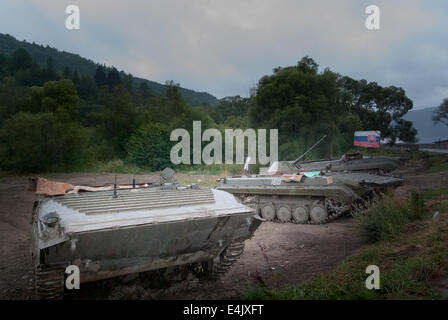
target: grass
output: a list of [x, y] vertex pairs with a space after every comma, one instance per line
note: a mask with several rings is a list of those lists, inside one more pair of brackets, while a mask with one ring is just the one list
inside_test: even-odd
[[[171, 166], [178, 174], [201, 175], [211, 175], [215, 176], [234, 175], [241, 174], [244, 165], [238, 165], [234, 164], [230, 165], [220, 164], [221, 165], [214, 164], [212, 165], [175, 165]], [[151, 173], [151, 172], [126, 161], [119, 159], [98, 163], [90, 168], [86, 168], [86, 172], [128, 173], [143, 174]]]
[[423, 193], [423, 196], [425, 200], [426, 201], [434, 199], [444, 195], [448, 195], [448, 187], [446, 187], [444, 188], [434, 189], [428, 190]]
[[[380, 155], [404, 157], [411, 159], [419, 159], [424, 160], [427, 167], [428, 167], [427, 172], [430, 173], [448, 170], [448, 154], [438, 154], [426, 152], [416, 151], [409, 152], [403, 151], [402, 152], [383, 149], [366, 149], [361, 152], [371, 155]], [[181, 173], [193, 175], [216, 175], [214, 176], [240, 175], [243, 170], [243, 165], [239, 164], [232, 164], [228, 165], [224, 164], [220, 164], [204, 165], [205, 164], [193, 165], [177, 165], [172, 167], [177, 173]], [[148, 171], [120, 159], [97, 163], [87, 167], [82, 171], [86, 172], [101, 172], [139, 174], [149, 173]], [[255, 173], [259, 173], [259, 165], [251, 165], [251, 171]]]
[[216, 186], [216, 180], [217, 180], [219, 176], [195, 174], [176, 174], [178, 180], [180, 184], [185, 185], [197, 184], [198, 185], [202, 187], [208, 187], [212, 188], [212, 187]]
[[448, 154], [433, 154], [431, 153], [427, 156], [426, 161], [428, 162], [429, 166], [428, 173], [433, 173], [448, 170]]
[[181, 173], [197, 175], [216, 175], [214, 176], [238, 175], [242, 173], [243, 169], [243, 165], [235, 164], [216, 164], [206, 165], [200, 164], [202, 165], [180, 165], [175, 167], [176, 172]]
[[149, 173], [149, 172], [135, 165], [127, 163], [120, 159], [115, 159], [117, 160], [113, 160], [102, 163], [99, 163], [95, 169], [94, 172], [106, 173], [114, 173], [135, 174], [142, 174]]
[[[97, 162], [87, 165], [83, 168], [72, 171], [57, 171], [45, 172], [48, 173], [65, 173], [69, 172], [86, 173], [112, 173], [135, 174], [148, 174], [156, 172], [147, 169], [139, 167], [136, 165], [127, 161], [123, 161], [122, 159], [116, 159], [102, 162]], [[175, 165], [171, 166], [178, 174], [199, 175], [211, 175], [215, 176], [236, 175], [241, 174], [244, 165], [238, 165], [234, 164], [230, 165], [220, 164], [222, 165]], [[13, 173], [0, 171], [0, 177], [5, 176], [9, 176]]]
[[367, 209], [357, 210], [354, 214], [355, 222], [358, 226], [366, 242], [372, 242], [390, 240], [401, 232], [406, 224], [412, 221], [422, 219], [428, 213], [428, 209], [424, 206], [424, 197], [420, 194], [413, 192], [408, 199], [403, 199], [389, 195], [382, 195], [377, 197], [368, 205]]
[[[331, 272], [320, 276], [301, 284], [281, 289], [274, 289], [258, 287], [249, 287], [244, 295], [246, 299], [373, 299], [448, 299], [437, 287], [438, 280], [448, 277], [448, 211], [443, 211], [436, 219], [432, 219], [427, 210], [421, 207], [424, 196], [420, 195], [413, 195], [407, 200], [402, 201], [390, 196], [383, 197], [382, 201], [375, 202], [369, 208], [370, 212], [354, 221], [359, 224], [361, 231], [374, 242], [366, 245], [342, 262]], [[380, 290], [368, 290], [364, 284], [367, 278], [366, 269], [367, 265], [377, 265], [380, 270]], [[364, 218], [370, 215], [375, 215], [382, 208], [382, 217]], [[365, 228], [368, 223], [375, 224], [375, 228]], [[378, 231], [379, 226], [384, 227], [386, 231]], [[410, 213], [410, 217], [403, 216]]]

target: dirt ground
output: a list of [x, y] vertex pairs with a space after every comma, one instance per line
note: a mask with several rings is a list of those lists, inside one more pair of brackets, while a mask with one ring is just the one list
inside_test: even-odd
[[246, 242], [244, 253], [228, 273], [227, 273], [217, 282], [208, 281], [194, 290], [163, 294], [161, 297], [180, 299], [231, 299], [240, 298], [249, 286], [283, 287], [299, 283], [321, 273], [329, 271], [335, 267], [337, 263], [360, 247], [361, 243], [354, 230], [351, 218], [345, 218], [333, 223], [324, 225], [304, 225], [284, 224], [268, 222], [262, 224], [255, 234], [253, 238]]
[[[265, 222], [255, 233], [254, 237], [246, 242], [246, 247], [243, 254], [230, 271], [217, 281], [199, 281], [193, 277], [164, 289], [158, 290], [149, 289], [137, 279], [129, 278], [120, 280], [120, 284], [111, 286], [109, 281], [81, 285], [81, 290], [73, 294], [69, 298], [82, 299], [239, 299], [250, 285], [265, 285], [269, 287], [283, 287], [296, 284], [333, 269], [339, 262], [363, 245], [349, 216], [325, 225], [306, 225], [284, 224]], [[0, 299], [35, 299], [32, 267], [29, 253], [30, 239], [30, 218], [34, 200], [34, 193], [28, 190], [28, 178], [21, 176], [2, 177], [0, 184]], [[433, 174], [417, 174], [418, 170], [405, 166], [401, 173], [408, 181], [396, 191], [404, 194], [413, 189], [423, 190], [427, 187], [448, 186], [448, 172]], [[88, 174], [71, 174], [47, 175], [43, 177], [59, 181], [63, 181], [79, 185], [101, 185], [114, 182], [115, 174]], [[217, 176], [194, 176], [182, 175], [178, 180], [202, 183], [209, 183], [216, 180]], [[140, 175], [136, 177], [137, 183], [158, 182], [157, 175]], [[130, 175], [118, 174], [117, 181], [121, 184], [129, 184], [131, 180]], [[418, 164], [412, 163], [414, 167]]]
[[404, 166], [394, 171], [393, 175], [399, 176], [405, 178], [405, 182], [395, 190], [396, 195], [404, 196], [412, 191], [420, 192], [424, 192], [433, 189], [445, 188], [448, 187], [448, 171], [445, 171], [433, 173], [423, 173], [426, 169], [424, 162], [420, 160], [411, 160]]

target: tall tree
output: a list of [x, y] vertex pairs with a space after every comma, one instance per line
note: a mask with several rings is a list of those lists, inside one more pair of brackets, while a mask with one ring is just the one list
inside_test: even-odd
[[132, 103], [130, 94], [126, 89], [121, 86], [117, 86], [110, 90], [103, 88], [101, 91], [101, 97], [100, 101], [102, 105], [102, 109], [96, 112], [92, 112], [89, 116], [91, 120], [101, 131], [104, 137], [113, 148], [113, 153], [109, 156], [117, 158], [123, 158], [126, 154], [125, 146], [129, 138], [138, 126], [139, 117], [135, 105]]
[[[166, 102], [164, 108], [164, 118], [166, 122], [171, 124], [175, 127], [183, 127], [184, 123], [191, 117], [188, 106], [181, 96], [179, 89], [179, 84], [171, 80], [166, 82], [167, 89], [166, 94]], [[188, 124], [187, 128], [193, 124]]]
[[0, 54], [0, 78], [3, 77], [4, 72], [6, 71], [5, 68], [7, 60], [6, 56], [4, 56], [1, 52]]
[[149, 87], [146, 82], [142, 82], [139, 86], [137, 92], [141, 97], [143, 101], [151, 98], [155, 96], [155, 95], [151, 89]]
[[261, 77], [257, 87], [256, 94], [249, 104], [249, 119], [251, 127], [266, 128], [274, 128], [279, 130], [280, 157], [286, 159], [295, 157], [302, 152], [324, 134], [328, 134], [327, 144], [314, 151], [315, 156], [324, 157], [331, 156], [332, 152], [341, 152], [351, 141], [336, 146], [334, 141], [340, 136], [339, 125], [344, 119], [344, 109], [340, 101], [340, 92], [337, 86], [338, 75], [328, 70], [317, 74], [318, 65], [310, 57], [305, 57], [296, 66], [276, 69], [273, 75]]
[[98, 87], [100, 87], [108, 84], [107, 78], [104, 69], [101, 65], [99, 65], [94, 75], [95, 82]]
[[447, 98], [443, 100], [443, 101], [437, 108], [434, 112], [433, 119], [434, 123], [436, 124], [440, 122], [448, 126], [448, 98]]
[[416, 137], [417, 131], [416, 129], [412, 127], [412, 122], [404, 120], [405, 119], [398, 119], [394, 126], [393, 124], [390, 136], [391, 140], [391, 142], [393, 145], [396, 141], [398, 139], [405, 142], [410, 143], [415, 143], [416, 141]]
[[75, 70], [73, 74], [73, 76], [72, 80], [75, 85], [79, 85], [80, 81], [79, 76], [77, 70]]
[[72, 73], [70, 69], [66, 66], [65, 67], [63, 71], [63, 78], [68, 79], [72, 79]]
[[410, 129], [408, 124], [404, 125], [404, 121], [402, 118], [407, 112], [413, 108], [413, 101], [407, 97], [403, 89], [394, 86], [386, 87], [382, 87], [375, 82], [368, 82], [364, 80], [357, 81], [349, 77], [342, 77], [339, 82], [342, 91], [342, 100], [348, 111], [355, 113], [359, 116], [363, 124], [363, 129], [368, 130], [380, 130], [383, 138], [388, 137], [392, 138], [397, 136], [396, 130], [404, 130], [403, 134], [407, 136], [415, 131]]
[[122, 81], [125, 88], [132, 94], [134, 94], [134, 79], [132, 75], [130, 74], [126, 75], [123, 75], [123, 77]]
[[121, 80], [120, 74], [116, 68], [113, 67], [109, 69], [107, 78], [107, 82], [109, 86], [110, 90], [111, 89], [116, 86], [121, 84], [122, 81]]
[[11, 61], [11, 67], [12, 71], [23, 70], [28, 69], [32, 67], [34, 63], [31, 56], [29, 54], [25, 49], [21, 48], [19, 48], [13, 53]]
[[306, 73], [317, 74], [319, 65], [311, 58], [309, 56], [305, 56], [299, 61], [297, 67], [301, 72]]
[[313, 156], [329, 156], [334, 153], [341, 153], [345, 151], [352, 145], [353, 131], [360, 130], [380, 130], [383, 137], [388, 137], [410, 141], [415, 139], [416, 131], [410, 122], [405, 121], [401, 118], [412, 108], [413, 103], [406, 95], [404, 90], [393, 86], [387, 87], [382, 87], [376, 83], [363, 80], [358, 81], [348, 77], [344, 77], [328, 69], [318, 72], [318, 64], [309, 57], [303, 57], [296, 66], [275, 69], [272, 75], [262, 77], [257, 86], [256, 93], [249, 103], [249, 119], [251, 127], [279, 128], [279, 148], [280, 156], [285, 158], [297, 155], [310, 145], [323, 134], [327, 134], [326, 144], [314, 152]]
[[76, 81], [75, 77], [73, 82], [75, 83], [75, 84], [80, 98], [89, 101], [96, 101], [98, 94], [98, 89], [95, 82], [92, 77], [84, 76], [81, 77], [81, 78]]
[[76, 120], [78, 115], [79, 101], [76, 89], [71, 80], [63, 79], [64, 80], [46, 82], [43, 87], [32, 87], [30, 91], [28, 109], [24, 111], [36, 112], [50, 112], [56, 116], [61, 121], [67, 121]]
[[210, 107], [204, 107], [212, 111], [211, 114], [214, 120], [218, 123], [223, 123], [227, 118], [231, 116], [236, 117], [243, 117], [247, 114], [249, 107], [249, 99], [238, 96], [231, 96], [225, 97], [219, 100], [219, 105]]
[[54, 61], [52, 57], [50, 56], [48, 56], [47, 61], [47, 65], [45, 69], [46, 79], [44, 80], [49, 81], [59, 80], [59, 77], [55, 69], [54, 65]]
[[62, 122], [55, 116], [51, 113], [44, 113], [34, 114], [21, 112], [6, 120], [0, 131], [0, 167], [10, 170], [22, 172], [41, 172], [47, 170], [72, 170], [85, 164], [86, 156], [87, 130], [75, 122]]

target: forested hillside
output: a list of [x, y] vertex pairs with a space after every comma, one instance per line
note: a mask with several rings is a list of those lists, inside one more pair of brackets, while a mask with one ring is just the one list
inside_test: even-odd
[[317, 63], [309, 57], [302, 58], [297, 65], [275, 69], [273, 74], [262, 77], [254, 89], [251, 97], [245, 98], [237, 96], [222, 98], [216, 106], [191, 107], [182, 96], [180, 87], [174, 82], [168, 82], [163, 95], [157, 93], [144, 82], [138, 82], [128, 74], [120, 73], [116, 69], [97, 65], [92, 75], [82, 74], [71, 64], [57, 68], [53, 56], [41, 57], [47, 61], [42, 67], [25, 48], [18, 48], [11, 55], [0, 54], [0, 168], [5, 171], [20, 172], [64, 171], [95, 169], [100, 164], [119, 159], [129, 164], [149, 170], [158, 170], [170, 164], [169, 153], [173, 143], [169, 141], [170, 131], [176, 128], [184, 128], [191, 131], [193, 120], [202, 120], [202, 130], [213, 127], [222, 131], [226, 128], [277, 128], [279, 132], [279, 159], [292, 159], [311, 145], [323, 134], [329, 135], [325, 144], [313, 151], [313, 157], [327, 157], [339, 155], [352, 147], [354, 130], [381, 130], [383, 136], [413, 142], [416, 132], [411, 123], [402, 119], [403, 115], [412, 108], [412, 102], [401, 88], [391, 87], [382, 87], [376, 83], [363, 80], [358, 81], [334, 72], [329, 69], [319, 72]]
[[[78, 75], [89, 76], [93, 76], [99, 64], [92, 61], [93, 60], [86, 59], [76, 54], [58, 50], [53, 48], [23, 41], [19, 41], [10, 35], [0, 34], [0, 53], [6, 55], [10, 55], [19, 48], [25, 48], [36, 63], [41, 66], [46, 66], [50, 56], [55, 70], [62, 73], [67, 66], [73, 72], [77, 71]], [[218, 99], [209, 93], [203, 92], [198, 92], [185, 88], [179, 87], [179, 91], [182, 97], [192, 106], [207, 105], [217, 105]], [[164, 95], [167, 89], [167, 86], [156, 82], [128, 75], [121, 71], [120, 73], [121, 77], [131, 76], [137, 87], [144, 82], [153, 93]]]

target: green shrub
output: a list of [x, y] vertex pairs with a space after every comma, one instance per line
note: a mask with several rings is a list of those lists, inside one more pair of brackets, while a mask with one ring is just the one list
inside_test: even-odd
[[390, 195], [383, 195], [374, 199], [365, 210], [359, 210], [354, 213], [356, 221], [367, 241], [372, 242], [388, 240], [400, 233], [406, 223], [420, 219], [428, 212], [424, 204], [424, 199], [420, 194], [413, 192], [409, 198], [405, 200], [394, 197]]
[[130, 161], [140, 167], [149, 169], [150, 171], [162, 170], [167, 167], [172, 165], [170, 161], [170, 152], [171, 148], [170, 135], [170, 131], [168, 127], [164, 125], [156, 123], [151, 123], [141, 127], [132, 135], [127, 144], [128, 157]]
[[34, 114], [21, 112], [6, 120], [0, 130], [0, 165], [2, 169], [20, 172], [39, 172], [51, 170], [72, 170], [83, 166], [87, 159], [86, 145], [88, 140], [88, 130], [75, 122], [62, 122], [51, 113], [46, 113]]

